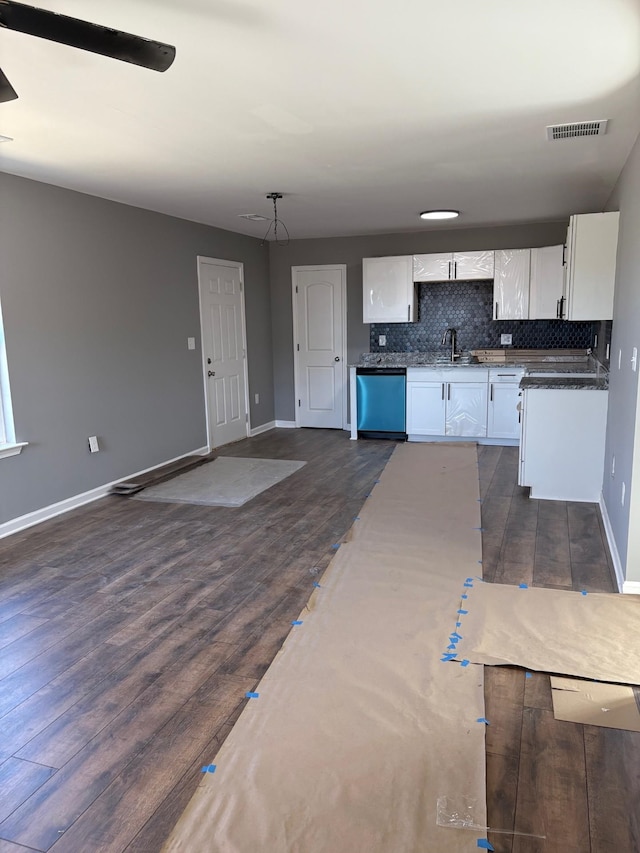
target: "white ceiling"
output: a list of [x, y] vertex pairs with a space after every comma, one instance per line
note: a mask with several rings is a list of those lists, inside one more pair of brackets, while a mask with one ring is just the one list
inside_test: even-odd
[[[0, 65], [21, 97], [0, 107], [0, 133], [14, 138], [0, 146], [0, 167], [5, 171], [259, 237], [267, 225], [238, 219], [240, 213], [272, 213], [264, 194], [276, 190], [286, 194], [278, 209], [294, 238], [417, 230], [438, 227], [418, 220], [419, 211], [437, 206], [462, 210], [457, 227], [552, 219], [603, 208], [640, 129], [640, 0], [423, 0], [39, 0], [34, 5], [176, 45], [174, 66], [162, 74], [10, 31], [0, 31]], [[544, 126], [552, 123], [611, 118], [606, 137], [547, 142]]]

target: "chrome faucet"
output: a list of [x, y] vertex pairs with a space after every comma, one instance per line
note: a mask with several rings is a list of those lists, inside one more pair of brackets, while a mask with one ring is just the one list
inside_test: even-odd
[[450, 335], [451, 351], [451, 362], [454, 363], [457, 358], [459, 358], [460, 354], [456, 352], [456, 348], [457, 330], [452, 327], [446, 329], [443, 335], [442, 342], [443, 347], [447, 341], [447, 336]]

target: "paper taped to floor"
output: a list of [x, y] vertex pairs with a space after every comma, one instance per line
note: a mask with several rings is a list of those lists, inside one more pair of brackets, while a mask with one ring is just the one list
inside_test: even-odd
[[552, 676], [551, 681], [553, 708], [555, 719], [597, 726], [640, 732], [639, 689], [626, 685]]
[[[358, 535], [339, 549], [272, 664], [218, 754], [205, 759], [215, 764], [215, 773], [203, 773], [200, 785], [164, 849], [173, 853], [243, 853], [255, 850], [283, 853], [422, 853], [428, 850], [467, 853], [477, 849], [477, 832], [437, 826], [437, 798], [462, 795], [477, 799], [479, 824], [486, 825], [484, 736], [486, 727], [476, 721], [484, 716], [483, 669], [444, 666], [440, 658], [439, 638], [449, 629], [450, 601], [459, 595], [468, 576], [478, 573], [480, 550], [476, 448], [441, 445], [405, 445], [396, 449], [358, 520], [381, 534], [373, 545]], [[403, 487], [407, 508], [423, 503], [423, 513], [411, 514], [409, 545], [405, 546], [406, 523], [398, 532], [385, 513], [384, 493], [396, 494]], [[445, 549], [432, 547], [448, 524], [446, 514], [456, 505], [455, 561]], [[450, 466], [445, 480], [436, 475], [444, 462]]]
[[587, 594], [571, 591], [481, 583], [470, 590], [460, 631], [462, 638], [456, 646], [455, 660], [488, 665], [511, 664], [534, 670], [625, 684], [640, 684], [640, 596], [600, 593]]

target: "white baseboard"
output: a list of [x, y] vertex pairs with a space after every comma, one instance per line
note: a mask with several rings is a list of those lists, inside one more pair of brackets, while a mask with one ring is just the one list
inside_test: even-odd
[[276, 427], [276, 421], [271, 421], [251, 429], [250, 429], [249, 433], [249, 437], [253, 437], [271, 430]]
[[297, 428], [296, 421], [275, 420], [275, 428]]
[[625, 594], [629, 594], [640, 595], [640, 581], [624, 581], [622, 588], [622, 592]]
[[0, 525], [0, 538], [3, 538], [99, 499], [107, 495], [113, 485], [133, 478], [157, 469], [190, 456], [199, 455], [207, 455], [210, 451], [208, 447], [203, 447], [189, 452], [142, 470], [102, 485], [86, 492], [79, 494], [11, 520]]
[[[629, 582], [625, 581], [624, 572], [607, 510], [603, 495], [601, 493], [599, 503], [605, 531], [613, 563], [619, 591], [624, 593], [633, 592], [640, 593], [640, 582]], [[637, 590], [626, 589], [630, 584], [637, 586]]]

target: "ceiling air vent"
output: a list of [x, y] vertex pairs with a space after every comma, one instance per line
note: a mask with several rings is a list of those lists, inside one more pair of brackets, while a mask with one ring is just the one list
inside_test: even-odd
[[603, 120], [579, 122], [547, 126], [547, 138], [549, 141], [579, 137], [603, 135], [607, 132], [608, 119]]
[[266, 221], [267, 217], [258, 214], [252, 213], [247, 213], [245, 214], [238, 214], [239, 218], [243, 218], [250, 221]]

